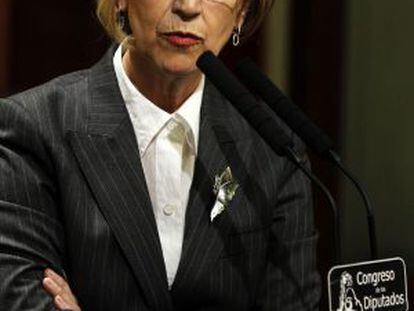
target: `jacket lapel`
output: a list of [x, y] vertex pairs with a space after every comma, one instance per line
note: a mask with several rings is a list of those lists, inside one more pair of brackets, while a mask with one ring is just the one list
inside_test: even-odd
[[238, 181], [245, 179], [245, 172], [238, 170], [240, 162], [235, 157], [229, 156], [235, 149], [235, 144], [238, 139], [238, 134], [231, 125], [229, 108], [223, 98], [207, 80], [206, 87], [203, 99], [200, 130], [199, 147], [186, 215], [186, 223], [182, 255], [180, 263], [172, 289], [172, 293], [175, 298], [190, 299], [190, 291], [203, 290], [196, 285], [201, 276], [208, 272], [221, 254], [227, 237], [232, 227], [227, 211], [237, 204], [241, 193], [237, 192], [227, 210], [215, 218], [214, 222], [210, 223], [210, 213], [215, 201], [215, 196], [213, 192], [214, 177], [223, 172], [228, 165]]
[[172, 310], [172, 303], [168, 288], [164, 262], [154, 216], [143, 172], [134, 131], [121, 95], [118, 86], [112, 64], [113, 50], [91, 70], [89, 78], [89, 97], [87, 101], [87, 129], [68, 132], [68, 140], [84, 175], [106, 220], [114, 233], [116, 239], [124, 253], [151, 309], [156, 310]]

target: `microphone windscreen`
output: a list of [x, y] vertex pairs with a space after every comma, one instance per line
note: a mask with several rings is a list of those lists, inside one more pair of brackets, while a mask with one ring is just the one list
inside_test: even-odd
[[230, 102], [251, 125], [259, 134], [279, 155], [284, 156], [285, 154], [284, 148], [289, 147], [293, 147], [293, 143], [289, 137], [279, 128], [269, 113], [265, 110], [263, 106], [259, 104], [250, 92], [227, 68], [212, 52], [206, 51], [201, 55], [197, 61], [197, 66], [216, 87]]
[[316, 152], [322, 156], [326, 156], [333, 147], [333, 143], [329, 137], [318, 127], [295, 105], [283, 93], [257, 66], [251, 59], [246, 59], [241, 61], [236, 68], [236, 72], [239, 78], [255, 93], [264, 100], [277, 115], [284, 120], [289, 127], [311, 148]]

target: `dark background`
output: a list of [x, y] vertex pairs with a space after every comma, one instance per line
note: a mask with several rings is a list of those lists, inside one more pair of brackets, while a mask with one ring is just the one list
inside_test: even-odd
[[[98, 24], [94, 11], [96, 3], [92, 0], [54, 1], [50, 0], [34, 1], [22, 0], [18, 1], [2, 0], [0, 4], [0, 96], [4, 97], [42, 83], [61, 74], [88, 67], [100, 58], [110, 43]], [[338, 150], [343, 151], [345, 124], [344, 112], [347, 102], [347, 91], [346, 84], [349, 61], [349, 18], [348, 13], [352, 10], [345, 4], [345, 0], [316, 0], [310, 1], [290, 0], [288, 48], [289, 53], [288, 76], [288, 93], [296, 103], [300, 106], [337, 142]], [[329, 268], [333, 265], [332, 215], [325, 201], [317, 195], [315, 212], [317, 225], [320, 233], [319, 255], [318, 260], [324, 284]], [[222, 57], [231, 66], [245, 54], [253, 58], [266, 69], [267, 49], [272, 27], [263, 27], [253, 38], [238, 48], [226, 47]], [[343, 198], [345, 190], [337, 172], [311, 154], [313, 169], [322, 180], [328, 185], [335, 197]], [[344, 248], [349, 248], [347, 261], [356, 261], [369, 259], [365, 237], [363, 247], [364, 251], [352, 252], [352, 243], [344, 243]], [[404, 252], [386, 251], [380, 254], [388, 256], [404, 255]], [[327, 292], [325, 288], [322, 303], [322, 310], [327, 308]], [[339, 199], [339, 208], [346, 208], [346, 200]], [[366, 236], [366, 226], [357, 233]], [[401, 234], [407, 234], [396, 225], [394, 230], [401, 230]], [[347, 224], [346, 230], [352, 230], [352, 225]]]

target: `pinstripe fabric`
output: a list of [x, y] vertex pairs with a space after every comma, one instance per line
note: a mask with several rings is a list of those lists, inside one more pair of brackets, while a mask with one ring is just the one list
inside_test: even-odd
[[[182, 257], [172, 289], [168, 291], [167, 282], [160, 244], [132, 127], [118, 88], [112, 66], [112, 50], [92, 69], [60, 77], [42, 86], [0, 101], [0, 310], [53, 310], [51, 299], [41, 287], [42, 270], [48, 266], [67, 275], [70, 285], [84, 310], [316, 310], [319, 297], [319, 277], [315, 269], [316, 236], [313, 228], [311, 196], [308, 180], [290, 164], [273, 153], [210, 83], [206, 83], [201, 116], [199, 149], [186, 217]], [[209, 214], [214, 202], [212, 190], [214, 176], [220, 173], [229, 165], [241, 186], [226, 211], [210, 224]]]

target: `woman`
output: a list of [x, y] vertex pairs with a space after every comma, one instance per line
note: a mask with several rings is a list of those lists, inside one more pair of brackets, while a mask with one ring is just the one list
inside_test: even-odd
[[[272, 0], [99, 0], [98, 15], [105, 29], [121, 45], [110, 49], [101, 61], [91, 69], [66, 75], [39, 87], [0, 101], [0, 208], [2, 224], [0, 230], [0, 303], [5, 310], [48, 310], [52, 308], [82, 310], [311, 310], [317, 308], [319, 296], [319, 278], [315, 268], [315, 237], [312, 219], [311, 195], [308, 181], [292, 164], [275, 154], [196, 68], [196, 60], [203, 51], [212, 50], [217, 55], [230, 37], [236, 46], [242, 33], [249, 34], [255, 29], [271, 6]], [[298, 149], [304, 147], [295, 139]]]

